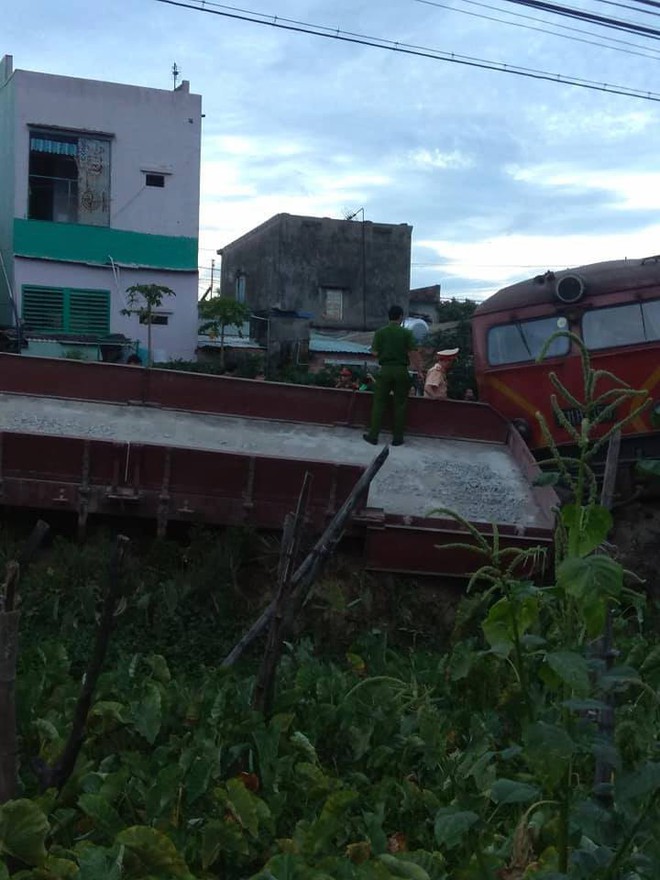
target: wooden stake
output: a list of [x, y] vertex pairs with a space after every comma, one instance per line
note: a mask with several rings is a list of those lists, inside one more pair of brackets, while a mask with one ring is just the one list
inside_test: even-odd
[[271, 621], [266, 647], [255, 687], [253, 707], [267, 715], [271, 712], [277, 668], [281, 657], [283, 643], [288, 637], [295, 614], [291, 594], [291, 574], [299, 552], [312, 479], [311, 473], [306, 472], [298, 501], [296, 512], [286, 516], [283, 532], [274, 611]]
[[[305, 596], [324, 562], [334, 550], [353, 512], [368, 489], [372, 481], [386, 460], [389, 454], [389, 447], [385, 446], [362, 475], [346, 500], [308, 555], [292, 576], [291, 584], [294, 589], [293, 595], [296, 601]], [[222, 663], [222, 667], [233, 666], [251, 643], [262, 634], [274, 614], [275, 604], [273, 600], [225, 658]]]
[[[18, 766], [16, 723], [15, 686], [20, 612], [10, 609], [0, 612], [0, 805], [14, 798], [17, 790]], [[10, 589], [15, 590], [15, 585], [18, 579], [20, 569], [17, 561], [12, 561], [7, 564], [2, 594], [5, 598], [5, 610], [9, 603], [7, 599]]]
[[[614, 497], [614, 490], [618, 468], [621, 437], [620, 429], [613, 433], [609, 440], [604, 473], [600, 502], [602, 506], [611, 509]], [[603, 697], [606, 707], [598, 712], [598, 726], [601, 734], [607, 743], [613, 743], [615, 725], [613, 701], [611, 695], [607, 694]], [[613, 645], [612, 622], [612, 613], [609, 607], [606, 613], [605, 629], [600, 640], [600, 657], [607, 669], [611, 668], [614, 658], [618, 655]], [[597, 758], [594, 773], [594, 788], [611, 782], [613, 767], [606, 759]], [[600, 798], [605, 802], [611, 802], [611, 797], [600, 794]]]
[[48, 525], [39, 519], [19, 556], [19, 561], [13, 560], [7, 563], [5, 571], [5, 578], [0, 589], [0, 805], [16, 797], [18, 776], [18, 757], [16, 723], [15, 685], [20, 617], [20, 612], [15, 609], [18, 585], [20, 574], [27, 569], [49, 530]]
[[35, 766], [42, 790], [52, 787], [61, 790], [75, 768], [75, 764], [84, 740], [87, 718], [96, 685], [102, 669], [114, 624], [114, 617], [121, 590], [121, 569], [125, 554], [130, 542], [126, 536], [118, 535], [116, 540], [109, 566], [109, 583], [97, 632], [94, 648], [83, 679], [80, 694], [76, 705], [71, 729], [68, 739], [60, 756], [52, 767], [36, 761]]
[[621, 438], [621, 431], [617, 430], [612, 435], [609, 441], [606, 459], [600, 502], [601, 506], [611, 509], [613, 504], [614, 496], [614, 492], [619, 462], [619, 457]]

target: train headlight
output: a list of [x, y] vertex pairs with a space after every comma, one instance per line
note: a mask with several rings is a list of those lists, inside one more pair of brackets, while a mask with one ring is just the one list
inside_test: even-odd
[[511, 422], [526, 443], [530, 442], [532, 435], [531, 426], [524, 418], [514, 418]]
[[585, 291], [585, 284], [583, 279], [577, 274], [569, 273], [557, 280], [555, 288], [555, 296], [562, 302], [568, 304], [575, 303], [583, 298]]

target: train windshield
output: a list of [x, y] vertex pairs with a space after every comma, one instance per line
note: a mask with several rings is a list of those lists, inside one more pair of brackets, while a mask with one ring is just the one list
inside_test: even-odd
[[[493, 366], [536, 360], [545, 343], [553, 333], [567, 328], [566, 317], [555, 316], [491, 327], [488, 333], [488, 363]], [[569, 351], [570, 343], [567, 337], [562, 336], [554, 340], [547, 351], [547, 357], [565, 356]]]
[[660, 339], [660, 300], [641, 302], [618, 306], [596, 309], [585, 312], [582, 319], [582, 337], [588, 349], [592, 350], [637, 344]]

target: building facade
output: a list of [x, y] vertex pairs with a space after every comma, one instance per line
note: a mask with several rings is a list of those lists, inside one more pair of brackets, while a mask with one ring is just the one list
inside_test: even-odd
[[274, 308], [311, 314], [312, 327], [349, 330], [374, 329], [386, 322], [389, 307], [395, 303], [407, 308], [410, 287], [411, 227], [406, 224], [394, 225], [360, 221], [279, 214], [221, 249], [221, 293], [247, 303], [254, 311]]
[[198, 245], [201, 124], [201, 96], [191, 94], [185, 81], [173, 92], [13, 69], [12, 56], [4, 56], [0, 68], [0, 325], [9, 326], [21, 321], [26, 336], [102, 337], [120, 333], [146, 346], [147, 328], [138, 316], [121, 314], [128, 307], [126, 289], [139, 283], [169, 286], [177, 295], [166, 299], [152, 321], [152, 346], [157, 359], [193, 357], [197, 337]]

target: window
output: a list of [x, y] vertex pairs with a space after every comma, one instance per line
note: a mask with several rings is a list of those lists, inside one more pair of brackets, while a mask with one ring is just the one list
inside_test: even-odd
[[146, 173], [145, 185], [149, 187], [156, 187], [163, 188], [165, 185], [165, 176], [162, 174], [150, 173]]
[[149, 322], [152, 326], [157, 325], [168, 325], [169, 321], [169, 313], [152, 313], [150, 322], [146, 313], [141, 313], [139, 317], [139, 323], [146, 326]]
[[323, 300], [323, 316], [326, 320], [333, 321], [342, 321], [343, 317], [343, 300], [344, 290], [337, 288], [321, 288], [321, 292]]
[[47, 334], [66, 333], [85, 335], [104, 336], [108, 334], [110, 329], [110, 295], [109, 291], [57, 288], [22, 287], [22, 317], [27, 331]]
[[108, 139], [71, 134], [63, 134], [33, 129], [30, 133], [28, 217], [32, 219], [66, 223], [76, 223], [92, 225], [109, 225], [110, 143]]
[[582, 319], [582, 335], [586, 346], [591, 350], [637, 344], [660, 339], [660, 300], [655, 300], [597, 309], [585, 312]]
[[[567, 328], [566, 318], [559, 316], [543, 318], [493, 327], [488, 331], [488, 363], [493, 366], [535, 360], [540, 353], [545, 343], [553, 333]], [[547, 357], [555, 357], [568, 354], [570, 344], [566, 337], [559, 337], [553, 341], [547, 352]]]
[[235, 286], [235, 300], [240, 303], [245, 303], [246, 297], [246, 275], [244, 272], [240, 272], [236, 275]]

